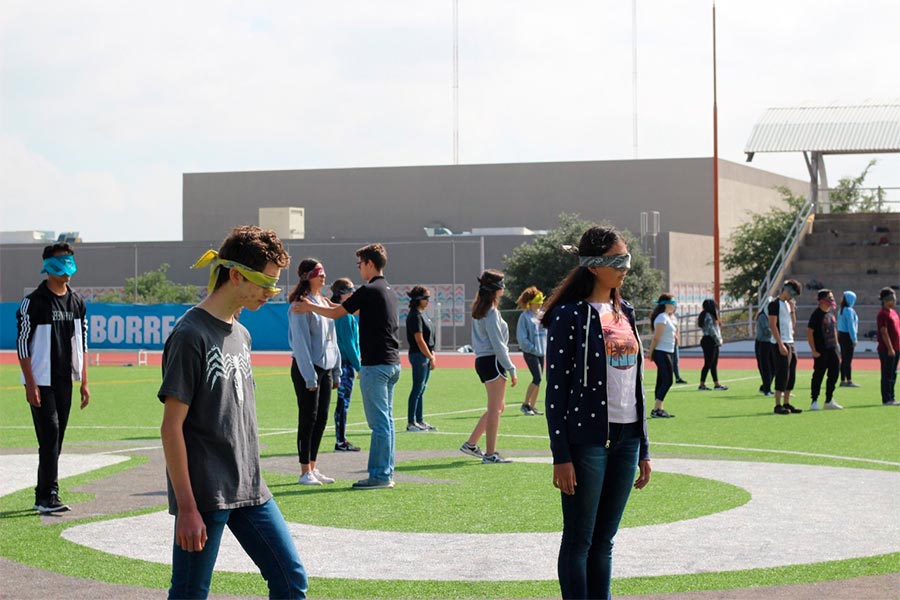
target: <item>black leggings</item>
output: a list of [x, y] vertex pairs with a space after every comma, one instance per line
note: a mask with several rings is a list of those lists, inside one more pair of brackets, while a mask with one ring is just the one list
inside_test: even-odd
[[655, 399], [661, 402], [665, 400], [665, 396], [672, 385], [674, 380], [673, 353], [663, 351], [656, 349], [653, 354], [653, 359], [657, 367], [657, 377], [655, 389]]
[[332, 378], [332, 371], [315, 366], [318, 388], [314, 391], [310, 391], [294, 360], [292, 360], [291, 376], [297, 398], [298, 408], [298, 422], [297, 445], [300, 464], [307, 464], [316, 460], [322, 437], [328, 421], [330, 400], [333, 383]]
[[718, 378], [717, 367], [719, 356], [719, 346], [714, 338], [710, 336], [703, 336], [700, 343], [704, 356], [704, 364], [701, 371], [700, 383], [704, 384], [706, 380], [707, 374], [711, 374], [714, 383], [718, 383]]
[[854, 346], [849, 332], [838, 332], [838, 339], [840, 346], [841, 353], [840, 374], [841, 381], [852, 381], [852, 362], [854, 354]]
[[826, 381], [826, 387], [825, 396], [826, 402], [831, 402], [838, 378], [839, 366], [839, 359], [836, 349], [824, 349], [818, 358], [814, 358], [814, 368], [811, 380], [811, 401], [817, 401], [819, 396], [823, 379]]

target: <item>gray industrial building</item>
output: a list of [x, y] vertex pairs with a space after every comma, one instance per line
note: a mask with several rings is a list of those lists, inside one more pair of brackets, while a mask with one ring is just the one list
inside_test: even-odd
[[[267, 171], [184, 174], [183, 182], [183, 242], [78, 243], [79, 272], [73, 283], [92, 292], [123, 285], [126, 278], [170, 264], [169, 278], [179, 283], [203, 285], [207, 276], [188, 267], [208, 247], [215, 247], [235, 224], [260, 223], [261, 209], [302, 208], [302, 224], [284, 239], [293, 257], [316, 256], [324, 262], [330, 278], [356, 275], [354, 249], [375, 240], [385, 243], [389, 253], [388, 277], [396, 285], [422, 283], [443, 287], [453, 299], [456, 327], [444, 331], [445, 342], [468, 340], [463, 299], [470, 299], [475, 277], [482, 265], [502, 268], [502, 259], [516, 246], [533, 238], [526, 233], [554, 228], [561, 212], [576, 213], [591, 221], [607, 220], [640, 236], [642, 212], [659, 212], [660, 230], [655, 242], [656, 265], [666, 274], [669, 289], [689, 305], [710, 293], [713, 280], [713, 187], [711, 158], [670, 159]], [[797, 194], [805, 194], [809, 183], [738, 164], [719, 160], [720, 237], [724, 244], [749, 212], [761, 212], [781, 204], [777, 186], [786, 186]], [[0, 301], [16, 301], [39, 280], [40, 253], [35, 244], [0, 244]], [[425, 228], [454, 233], [429, 237]], [[286, 288], [296, 281], [292, 272], [287, 274]]]

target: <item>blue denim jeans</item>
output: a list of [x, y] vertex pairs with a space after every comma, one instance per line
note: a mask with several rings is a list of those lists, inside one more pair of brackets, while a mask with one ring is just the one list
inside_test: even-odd
[[412, 370], [412, 375], [413, 379], [411, 388], [408, 399], [408, 423], [419, 423], [423, 421], [423, 396], [431, 373], [428, 357], [421, 353], [411, 353], [408, 355]]
[[610, 423], [610, 447], [606, 448], [601, 444], [572, 445], [570, 449], [577, 482], [574, 496], [562, 494], [563, 532], [558, 562], [558, 571], [562, 598], [587, 598], [606, 599], [610, 597], [613, 541], [636, 476], [639, 448], [640, 424], [619, 425]]
[[392, 479], [395, 464], [394, 457], [395, 434], [392, 411], [394, 387], [400, 378], [400, 365], [380, 365], [362, 366], [360, 373], [360, 387], [367, 423], [372, 431], [371, 436], [368, 463], [369, 478], [382, 481]]
[[350, 404], [354, 383], [355, 371], [349, 361], [342, 361], [341, 366], [341, 373], [339, 386], [337, 392], [337, 398], [334, 415], [336, 442], [339, 443], [346, 441], [346, 432], [347, 414]]
[[206, 526], [208, 538], [203, 550], [199, 552], [186, 552], [173, 543], [172, 577], [169, 599], [204, 598], [208, 597], [210, 584], [224, 528], [226, 524], [258, 568], [268, 584], [270, 598], [305, 598], [308, 587], [307, 575], [281, 513], [273, 498], [261, 505], [200, 513]]

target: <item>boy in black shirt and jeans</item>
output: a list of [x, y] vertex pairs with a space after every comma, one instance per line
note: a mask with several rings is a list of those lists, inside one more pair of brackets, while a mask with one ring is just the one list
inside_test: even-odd
[[34, 509], [41, 513], [61, 512], [71, 510], [59, 500], [58, 475], [58, 462], [71, 408], [73, 380], [80, 381], [81, 409], [88, 405], [90, 397], [87, 374], [87, 329], [85, 304], [80, 295], [69, 287], [70, 278], [77, 271], [72, 248], [66, 243], [58, 243], [44, 247], [42, 273], [47, 273], [47, 279], [25, 298], [17, 312], [17, 353], [39, 447], [39, 464]]
[[368, 463], [368, 477], [353, 484], [355, 489], [374, 489], [393, 488], [395, 430], [392, 413], [393, 391], [400, 375], [397, 296], [382, 274], [387, 261], [387, 254], [382, 244], [375, 242], [356, 251], [357, 263], [361, 276], [368, 282], [340, 305], [325, 307], [307, 301], [295, 303], [290, 310], [301, 313], [310, 311], [335, 320], [358, 310], [361, 360], [360, 385], [367, 422], [372, 431]]
[[814, 411], [820, 410], [818, 399], [823, 379], [827, 371], [827, 376], [824, 409], [829, 410], [841, 410], [842, 406], [832, 400], [839, 373], [840, 361], [838, 354], [838, 341], [836, 327], [836, 320], [832, 312], [837, 306], [832, 291], [827, 289], [821, 289], [817, 295], [818, 305], [809, 318], [807, 332], [807, 338], [814, 360], [814, 367], [811, 382], [811, 404], [809, 410]]

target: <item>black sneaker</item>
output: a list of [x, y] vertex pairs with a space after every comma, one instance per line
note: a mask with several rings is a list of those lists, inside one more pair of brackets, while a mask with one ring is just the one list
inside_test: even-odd
[[532, 416], [535, 414], [533, 410], [529, 405], [524, 404], [520, 407], [520, 411], [521, 413], [527, 416]]
[[786, 409], [791, 413], [797, 414], [803, 412], [802, 409], [799, 409], [795, 407], [788, 403], [784, 403], [782, 407]]
[[65, 512], [70, 510], [70, 507], [61, 502], [56, 493], [51, 494], [49, 499], [42, 501], [37, 501], [33, 508], [41, 514], [46, 514], [60, 512]]
[[532, 407], [531, 408], [532, 414], [535, 415], [543, 415], [543, 412], [539, 411], [536, 406]]
[[345, 441], [335, 444], [335, 452], [359, 452], [360, 448], [356, 446], [345, 440]]
[[656, 418], [673, 418], [676, 416], [669, 413], [663, 409], [655, 409], [651, 411], [651, 417]]
[[774, 414], [790, 414], [791, 411], [785, 406], [780, 405], [776, 405], [774, 408]]
[[677, 378], [679, 379], [676, 379], [675, 383], [680, 384], [686, 384], [689, 382], [681, 378]]

